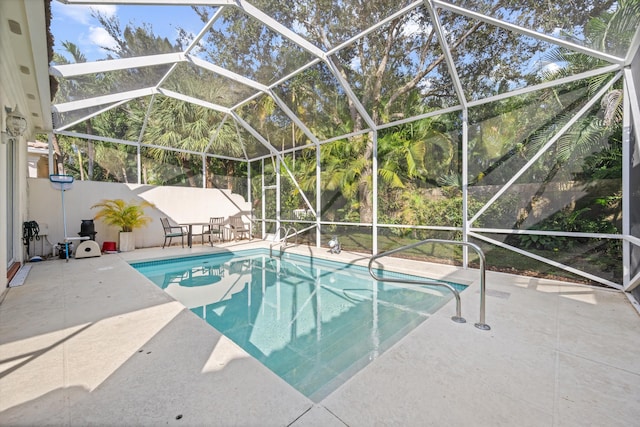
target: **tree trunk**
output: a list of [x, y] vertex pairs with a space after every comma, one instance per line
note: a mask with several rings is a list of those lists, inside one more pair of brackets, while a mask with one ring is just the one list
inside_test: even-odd
[[59, 174], [64, 174], [64, 168], [62, 154], [57, 138], [54, 133], [52, 136], [52, 144], [55, 157], [54, 173]]
[[177, 159], [182, 171], [185, 173], [189, 187], [197, 187], [197, 186], [193, 172], [188, 163], [184, 158], [178, 157]]
[[[94, 176], [95, 150], [94, 144], [91, 140], [87, 140], [87, 158], [88, 162], [87, 169], [87, 180], [93, 180]], [[91, 118], [86, 123], [86, 128], [87, 134], [92, 135], [93, 133]]]
[[556, 174], [560, 171], [561, 165], [558, 161], [553, 166], [544, 180], [529, 201], [525, 207], [523, 213], [519, 216], [514, 224], [513, 229], [520, 229], [523, 224], [532, 213], [534, 208], [534, 204], [540, 199], [545, 192], [548, 184], [552, 182]]
[[235, 175], [235, 163], [232, 161], [227, 161], [226, 164], [226, 173], [227, 189], [230, 191], [234, 190], [233, 189], [233, 179]]
[[369, 223], [373, 223], [373, 194], [372, 189], [373, 179], [372, 159], [373, 153], [373, 134], [369, 132], [365, 151], [363, 155], [365, 159], [367, 159], [365, 167], [360, 176], [358, 184], [359, 208], [360, 222]]

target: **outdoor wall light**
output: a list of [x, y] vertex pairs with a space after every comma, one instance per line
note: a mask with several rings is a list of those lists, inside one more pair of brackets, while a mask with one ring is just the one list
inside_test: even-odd
[[5, 106], [6, 118], [6, 131], [2, 131], [2, 143], [5, 144], [10, 140], [14, 140], [19, 137], [23, 135], [25, 131], [27, 126], [27, 122], [25, 118], [19, 111], [17, 106], [12, 110], [11, 108]]

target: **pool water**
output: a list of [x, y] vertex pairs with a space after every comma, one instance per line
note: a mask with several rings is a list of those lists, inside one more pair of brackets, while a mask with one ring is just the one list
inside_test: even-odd
[[[447, 289], [437, 287], [401, 285], [374, 281], [364, 267], [322, 260], [285, 253], [282, 257], [269, 257], [268, 251], [253, 250], [164, 261], [132, 263], [135, 268], [298, 390], [317, 403], [421, 323], [453, 297]], [[378, 271], [382, 277], [417, 278], [409, 275]], [[463, 285], [451, 284], [459, 290], [465, 289]]]

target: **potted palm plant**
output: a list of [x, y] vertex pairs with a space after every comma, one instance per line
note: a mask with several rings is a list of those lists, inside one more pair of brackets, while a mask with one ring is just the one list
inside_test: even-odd
[[127, 251], [131, 251], [135, 249], [135, 239], [133, 233], [133, 229], [146, 226], [152, 219], [144, 214], [144, 207], [156, 207], [148, 201], [134, 202], [126, 202], [121, 199], [105, 199], [98, 203], [94, 204], [91, 208], [98, 208], [99, 210], [93, 219], [100, 219], [106, 223], [120, 228], [119, 239], [119, 250], [123, 252]]

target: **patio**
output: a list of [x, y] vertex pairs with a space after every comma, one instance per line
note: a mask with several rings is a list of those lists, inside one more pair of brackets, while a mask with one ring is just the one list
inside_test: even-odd
[[[634, 425], [640, 417], [640, 363], [636, 356], [640, 341], [637, 312], [623, 293], [604, 289], [487, 271], [487, 321], [493, 329], [487, 332], [472, 327], [478, 316], [479, 295], [476, 270], [462, 270], [440, 265], [429, 265], [429, 275], [472, 285], [461, 295], [466, 325], [449, 320], [455, 309], [452, 301], [323, 401], [315, 405], [126, 264], [130, 261], [213, 251], [220, 249], [196, 245], [192, 248], [152, 248], [71, 261], [56, 260], [34, 263], [24, 285], [4, 291], [0, 309], [0, 425], [181, 425], [366, 426], [370, 425], [535, 426]], [[286, 250], [346, 261], [364, 262], [362, 255], [345, 252], [332, 256], [325, 250], [298, 246]], [[424, 272], [424, 263], [391, 259], [384, 265], [415, 273]], [[222, 244], [226, 248], [265, 247], [264, 242]]]
[[[8, 284], [23, 265], [31, 268], [24, 285], [0, 289], [0, 425], [112, 425], [367, 426], [371, 425], [532, 426], [631, 426], [640, 420], [640, 191], [640, 52], [640, 0], [589, 2], [477, 2], [456, 0], [348, 2], [234, 0], [204, 1], [34, 0], [0, 1], [2, 137], [0, 148], [0, 272]], [[446, 265], [454, 259], [467, 268], [478, 262], [473, 254], [431, 248], [405, 254], [418, 260], [384, 259], [387, 267], [471, 285], [461, 296], [466, 325], [452, 322], [453, 300], [321, 402], [310, 401], [131, 267], [128, 262], [239, 248], [269, 247], [269, 240], [290, 229], [304, 231], [307, 246], [297, 245], [285, 250], [363, 264], [376, 254], [432, 238], [477, 244], [488, 254], [486, 332], [472, 326], [480, 317], [478, 271]], [[96, 215], [92, 206], [106, 198], [151, 202], [149, 229], [136, 231], [136, 250], [65, 262], [55, 256], [56, 246], [74, 237], [81, 222]], [[169, 218], [173, 224], [201, 223], [213, 216], [223, 217], [225, 234], [232, 230], [229, 218], [241, 215], [253, 241], [229, 241], [213, 247], [197, 238], [192, 248], [161, 247], [160, 218]], [[99, 246], [119, 239], [120, 229], [97, 220], [94, 236]], [[73, 190], [63, 193], [51, 188], [51, 174], [76, 179]], [[29, 243], [24, 224], [40, 223], [43, 239]], [[340, 236], [343, 252], [331, 255], [324, 245]], [[54, 256], [34, 263], [29, 245], [40, 255]], [[497, 272], [533, 274], [546, 279]]]

